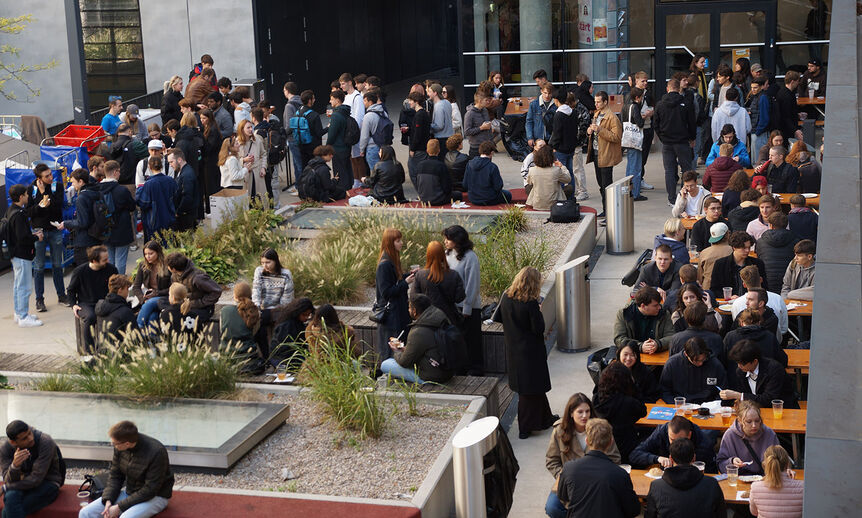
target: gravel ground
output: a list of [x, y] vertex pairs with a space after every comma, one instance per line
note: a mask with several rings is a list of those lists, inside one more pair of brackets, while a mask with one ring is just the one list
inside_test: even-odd
[[[225, 475], [186, 473], [176, 473], [176, 487], [189, 486], [234, 488], [387, 499], [409, 498], [421, 484], [429, 469], [460, 419], [464, 407], [420, 405], [418, 417], [411, 417], [402, 411], [391, 417], [381, 438], [360, 440], [354, 435], [339, 429], [325, 417], [314, 402], [304, 395], [296, 396], [278, 394], [270, 400], [291, 405], [288, 421], [247, 454]], [[69, 468], [67, 478], [82, 479], [85, 473], [92, 473], [93, 469]], [[298, 478], [288, 481], [283, 479], [282, 471], [285, 467]]]

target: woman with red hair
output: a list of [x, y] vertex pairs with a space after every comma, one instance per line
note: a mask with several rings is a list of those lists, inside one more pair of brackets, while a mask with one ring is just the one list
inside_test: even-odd
[[[391, 356], [391, 350], [388, 344], [390, 339], [397, 337], [405, 330], [410, 322], [408, 310], [408, 289], [410, 284], [414, 282], [415, 272], [404, 272], [400, 259], [400, 252], [403, 247], [402, 233], [394, 228], [387, 228], [383, 233], [375, 279], [376, 289], [376, 296], [375, 307], [382, 308], [389, 304], [389, 309], [377, 327], [377, 342], [378, 364]], [[401, 336], [401, 340], [406, 342], [406, 337]]]
[[427, 245], [425, 267], [415, 274], [415, 281], [412, 287], [412, 292], [427, 295], [434, 306], [442, 310], [452, 324], [461, 325], [462, 316], [456, 305], [464, 300], [466, 296], [463, 281], [458, 273], [450, 269], [446, 257], [444, 244], [438, 241], [433, 241]]

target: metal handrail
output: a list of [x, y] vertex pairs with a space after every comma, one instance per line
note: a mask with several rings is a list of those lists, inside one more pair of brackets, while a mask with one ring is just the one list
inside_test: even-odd
[[[657, 48], [653, 46], [644, 46], [642, 47], [611, 47], [583, 49], [552, 49], [530, 50], [489, 51], [481, 51], [463, 52], [462, 56], [479, 56], [502, 55], [541, 54], [557, 54], [603, 52], [619, 52], [642, 51], [653, 51]], [[668, 50], [684, 50], [693, 57], [695, 55], [687, 46], [682, 45], [678, 46], [672, 46], [664, 47]]]
[[18, 156], [24, 154], [27, 156], [27, 164], [24, 164], [29, 167], [30, 161], [29, 150], [24, 149], [4, 159], [2, 163], [3, 163], [3, 167], [5, 168], [7, 162], [12, 160], [13, 158]]
[[786, 41], [774, 42], [774, 44], [779, 46], [784, 45], [797, 45], [820, 44], [829, 44], [830, 40], [808, 40], [790, 41]]
[[755, 47], [764, 46], [767, 44], [762, 42], [760, 43], [736, 43], [720, 44], [720, 48], [746, 47]]

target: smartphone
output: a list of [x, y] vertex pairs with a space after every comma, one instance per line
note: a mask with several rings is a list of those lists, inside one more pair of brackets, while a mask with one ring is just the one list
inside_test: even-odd
[[724, 480], [728, 478], [728, 476], [725, 472], [724, 474], [720, 474], [715, 476], [714, 477], [715, 480], [720, 481]]

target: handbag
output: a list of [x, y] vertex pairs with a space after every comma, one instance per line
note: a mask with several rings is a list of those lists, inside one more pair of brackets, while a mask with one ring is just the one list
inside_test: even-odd
[[391, 309], [391, 303], [389, 302], [382, 306], [376, 301], [372, 307], [371, 312], [368, 318], [373, 322], [378, 324], [384, 322]]
[[638, 150], [642, 149], [644, 135], [643, 134], [643, 130], [635, 124], [631, 122], [632, 110], [635, 104], [631, 104], [630, 107], [628, 121], [623, 123], [623, 134], [621, 140], [621, 147], [626, 148], [630, 148]]
[[550, 216], [545, 222], [562, 223], [571, 223], [580, 221], [581, 217], [579, 204], [573, 199], [567, 199], [569, 200], [558, 201], [551, 205], [550, 210]]
[[94, 474], [96, 475], [86, 474], [84, 477], [84, 482], [78, 487], [78, 496], [83, 498], [83, 493], [87, 493], [86, 498], [91, 502], [102, 498], [110, 472], [104, 471]]

